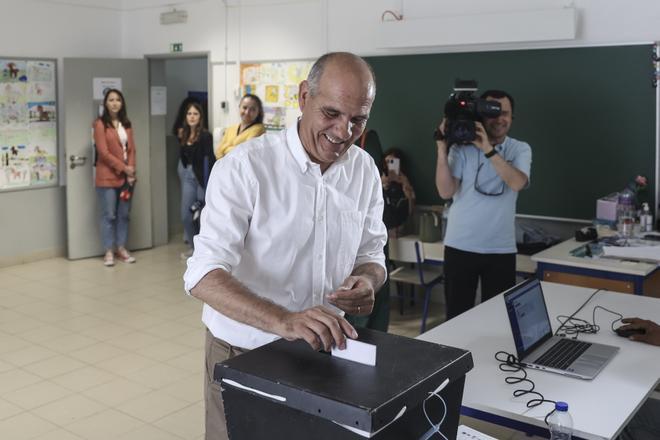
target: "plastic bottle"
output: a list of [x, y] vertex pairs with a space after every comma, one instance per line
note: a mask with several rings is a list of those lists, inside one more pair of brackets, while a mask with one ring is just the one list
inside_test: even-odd
[[568, 411], [568, 404], [565, 402], [556, 402], [555, 407], [555, 411], [548, 417], [548, 421], [550, 433], [550, 440], [571, 440], [572, 437], [573, 425], [572, 417]]
[[635, 221], [636, 214], [635, 205], [635, 196], [633, 192], [628, 189], [626, 189], [620, 193], [618, 197], [617, 208], [617, 227], [619, 235], [623, 237], [631, 237], [633, 234], [633, 228]]
[[650, 212], [650, 208], [647, 202], [644, 202], [643, 205], [642, 213], [640, 217], [640, 228], [641, 232], [651, 232], [653, 229], [653, 217]]

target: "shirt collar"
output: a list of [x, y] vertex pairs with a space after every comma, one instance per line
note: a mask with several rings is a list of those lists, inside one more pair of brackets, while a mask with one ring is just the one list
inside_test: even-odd
[[[286, 135], [287, 145], [300, 169], [303, 174], [312, 166], [317, 165], [311, 160], [300, 139], [298, 131], [298, 122], [295, 123], [286, 128]], [[328, 169], [328, 171], [339, 166], [347, 161], [353, 145], [349, 149], [336, 160]]]
[[289, 126], [286, 130], [286, 135], [287, 145], [293, 157], [300, 169], [304, 174], [313, 163], [309, 157], [302, 144], [298, 132], [298, 122]]

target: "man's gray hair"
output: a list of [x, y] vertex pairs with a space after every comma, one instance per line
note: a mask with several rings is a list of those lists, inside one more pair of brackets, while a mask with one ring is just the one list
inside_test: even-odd
[[307, 79], [310, 95], [315, 96], [318, 92], [319, 83], [327, 63], [335, 58], [347, 58], [353, 61], [353, 62], [362, 64], [367, 67], [371, 75], [375, 89], [375, 74], [370, 64], [366, 62], [363, 58], [349, 52], [331, 52], [325, 54], [315, 61], [308, 75]]

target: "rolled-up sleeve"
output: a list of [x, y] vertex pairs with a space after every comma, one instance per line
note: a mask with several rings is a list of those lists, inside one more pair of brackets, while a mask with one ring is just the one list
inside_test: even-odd
[[455, 145], [449, 148], [448, 155], [448, 166], [453, 177], [459, 180], [462, 180], [466, 161], [465, 150], [457, 145]]
[[360, 244], [356, 258], [355, 267], [368, 263], [376, 263], [380, 265], [387, 271], [385, 263], [384, 247], [387, 241], [387, 230], [382, 220], [384, 203], [383, 201], [381, 181], [378, 171], [374, 165], [373, 170], [373, 177], [370, 182], [371, 186], [371, 195], [363, 228]]
[[518, 150], [515, 157], [513, 161], [513, 166], [526, 175], [528, 179], [527, 186], [531, 185], [530, 184], [531, 178], [530, 172], [531, 174], [532, 151], [530, 145], [524, 142], [520, 142], [518, 146]]
[[249, 169], [244, 164], [245, 156], [238, 154], [216, 162], [213, 168], [209, 180], [205, 198], [206, 202], [201, 214], [201, 226], [199, 234], [194, 237], [194, 252], [187, 262], [187, 269], [184, 275], [184, 289], [189, 293], [206, 274], [216, 269], [221, 269], [231, 273], [233, 268], [240, 262], [246, 236], [252, 216], [258, 186]]

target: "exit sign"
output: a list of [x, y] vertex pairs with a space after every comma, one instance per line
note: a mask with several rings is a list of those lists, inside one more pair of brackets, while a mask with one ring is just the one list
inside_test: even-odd
[[170, 52], [182, 52], [183, 50], [183, 43], [171, 43], [170, 46]]

